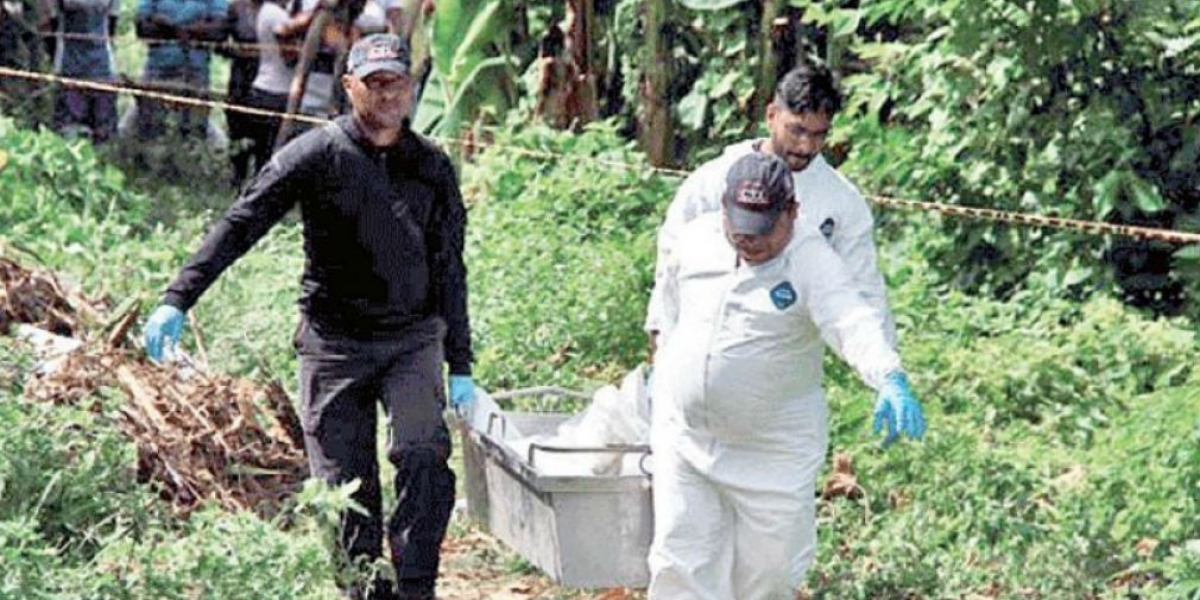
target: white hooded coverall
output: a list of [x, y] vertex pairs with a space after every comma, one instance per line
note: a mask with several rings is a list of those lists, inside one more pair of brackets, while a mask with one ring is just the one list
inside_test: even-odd
[[[798, 232], [821, 234], [844, 262], [858, 290], [885, 320], [885, 333], [894, 348], [897, 339], [893, 316], [889, 308], [885, 283], [878, 269], [877, 253], [874, 241], [874, 219], [869, 206], [857, 188], [833, 168], [821, 155], [817, 155], [803, 171], [793, 172], [793, 182], [799, 204]], [[663, 224], [658, 233], [658, 270], [645, 325], [646, 332], [658, 331], [661, 310], [659, 284], [662, 266], [668, 263], [682, 226], [703, 214], [720, 211], [726, 173], [733, 162], [758, 148], [765, 140], [750, 140], [726, 147], [722, 155], [700, 166], [682, 184], [669, 207]]]
[[900, 359], [885, 338], [879, 314], [863, 300], [842, 262], [821, 236], [799, 232], [778, 256], [757, 266], [742, 263], [725, 236], [720, 211], [698, 217], [678, 230], [677, 250], [663, 267], [660, 342], [655, 368], [653, 429], [655, 534], [650, 555], [651, 583], [648, 596], [654, 600], [791, 600], [815, 554], [815, 481], [827, 449], [827, 409], [822, 387], [824, 341], [841, 354], [870, 386], [878, 388], [887, 374], [900, 368]]

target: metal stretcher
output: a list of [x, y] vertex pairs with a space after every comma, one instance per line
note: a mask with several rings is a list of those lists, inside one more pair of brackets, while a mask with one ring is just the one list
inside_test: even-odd
[[[464, 423], [461, 427], [468, 515], [488, 531], [515, 550], [560, 585], [582, 588], [645, 587], [650, 579], [646, 562], [653, 529], [650, 479], [644, 464], [650, 448], [646, 445], [611, 445], [599, 447], [556, 446], [533, 443], [523, 457], [505, 441], [508, 431], [515, 430], [527, 436], [553, 433], [571, 414], [500, 411], [489, 416], [483, 431]], [[642, 473], [634, 475], [554, 476], [540, 470], [537, 462], [555, 454], [641, 454]], [[583, 394], [553, 387], [536, 387], [492, 395], [496, 401], [535, 397], [590, 399]]]

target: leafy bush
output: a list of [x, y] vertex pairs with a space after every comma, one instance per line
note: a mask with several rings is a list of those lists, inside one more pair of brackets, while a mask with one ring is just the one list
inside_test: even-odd
[[[606, 127], [596, 125], [577, 137], [541, 128], [497, 133], [496, 145], [464, 168], [464, 187], [469, 203], [467, 252], [473, 332], [479, 374], [485, 386], [496, 389], [556, 383], [580, 388], [590, 379], [611, 380], [645, 358], [646, 338], [641, 330], [646, 300], [652, 284], [654, 233], [677, 182], [641, 171], [611, 168], [598, 160], [637, 164], [638, 157]], [[555, 152], [569, 158], [552, 161], [528, 156], [515, 149]]]
[[1199, 537], [1196, 505], [1200, 420], [1195, 411], [1200, 385], [1193, 383], [1161, 393], [1137, 397], [1111, 419], [1110, 426], [1097, 433], [1092, 447], [1082, 452], [1063, 446], [1055, 434], [1015, 422], [1002, 429], [990, 429], [965, 415], [931, 415], [929, 439], [924, 444], [907, 444], [883, 451], [860, 430], [836, 434], [832, 446], [855, 457], [858, 482], [866, 493], [863, 500], [839, 498], [821, 504], [820, 554], [808, 583], [817, 598], [960, 598], [975, 595], [1003, 598], [1114, 597], [1158, 593], [1174, 598], [1164, 590], [1189, 590], [1196, 580], [1193, 540]]
[[0, 206], [0, 240], [7, 240], [34, 258], [36, 264], [59, 272], [69, 282], [81, 284], [92, 298], [111, 296], [118, 299], [146, 292], [146, 283], [157, 280], [165, 287], [162, 264], [182, 263], [188, 249], [180, 240], [199, 231], [199, 221], [193, 218], [179, 224], [178, 231], [168, 231], [154, 224], [155, 202], [147, 195], [129, 189], [123, 173], [99, 160], [89, 143], [66, 140], [50, 132], [36, 133], [14, 127], [11, 121], [0, 118], [0, 145], [10, 149], [10, 164], [0, 172], [0, 194], [8, 200]]
[[336, 522], [335, 513], [347, 505], [349, 492], [311, 484], [276, 521], [265, 521], [250, 513], [227, 514], [217, 509], [204, 509], [185, 522], [169, 522], [157, 509], [150, 489], [131, 485], [136, 467], [135, 448], [110, 422], [118, 407], [105, 398], [96, 398], [90, 411], [26, 401], [0, 392], [0, 446], [5, 450], [0, 456], [0, 597], [28, 599], [105, 598], [139, 600], [206, 598], [229, 600], [334, 598], [327, 523]]
[[[930, 240], [939, 234], [937, 225], [909, 221], [897, 223], [906, 233], [883, 247], [885, 268], [891, 285], [890, 297], [902, 335], [901, 353], [920, 393], [948, 414], [963, 413], [991, 428], [1001, 428], [1015, 420], [1023, 420], [1055, 433], [1065, 442], [1084, 446], [1138, 395], [1179, 386], [1195, 374], [1200, 355], [1192, 322], [1182, 319], [1152, 319], [1102, 294], [1083, 301], [1062, 300], [1036, 279], [1014, 291], [1009, 301], [969, 295], [943, 282], [939, 271], [922, 258]], [[836, 390], [860, 390], [848, 369], [840, 363], [829, 363], [829, 381]]]
[[[0, 119], [0, 143], [9, 154], [9, 164], [0, 174], [0, 193], [9, 200], [0, 207], [0, 223], [5, 223], [6, 235], [36, 239], [47, 238], [60, 244], [87, 247], [92, 244], [106, 244], [144, 230], [144, 220], [151, 208], [150, 198], [126, 190], [124, 176], [117, 169], [100, 164], [89, 143], [80, 140], [68, 141], [50, 132], [35, 132], [15, 127], [10, 119]], [[97, 240], [96, 231], [103, 232]]]
[[[150, 496], [146, 489], [128, 486], [136, 469], [135, 448], [106, 418], [87, 411], [32, 403], [0, 391], [0, 419], [5, 425], [0, 431], [0, 447], [6, 449], [0, 455], [0, 521], [15, 520], [19, 530], [26, 528], [20, 521], [29, 519], [41, 539], [59, 549], [85, 556], [96, 551], [101, 541], [115, 532], [138, 528], [149, 516], [144, 506]], [[97, 406], [103, 406], [106, 401], [97, 397]]]
[[[855, 144], [850, 162], [867, 188], [922, 199], [1079, 218], [1195, 229], [1198, 205], [1196, 163], [1200, 139], [1190, 124], [1197, 96], [1195, 59], [1200, 46], [1193, 0], [1153, 0], [1139, 3], [1035, 2], [1018, 6], [1004, 0], [965, 3], [874, 0], [855, 10], [836, 10], [839, 3], [816, 0], [804, 3], [833, 9], [831, 23], [846, 17], [862, 27], [842, 29], [843, 42], [870, 64], [870, 69], [847, 79], [852, 104], [840, 120], [844, 136]], [[1184, 309], [1180, 276], [1172, 273], [1172, 245], [1057, 234], [1026, 227], [1003, 227], [954, 219], [943, 224], [952, 244], [941, 245], [931, 255], [943, 275], [975, 288], [1005, 294], [1034, 273], [1051, 273], [1067, 293], [1073, 279], [1108, 288], [1115, 280], [1129, 301], [1170, 313]]]
[[[1015, 418], [1043, 424], [1064, 434], [1088, 437], [1114, 412], [1121, 410], [1136, 395], [1181, 384], [1187, 378], [1198, 358], [1193, 334], [1177, 324], [1149, 321], [1124, 309], [1113, 299], [1095, 299], [1084, 304], [1078, 318], [1051, 312], [1025, 318], [1011, 304], [999, 305], [984, 301], [965, 302], [959, 294], [949, 293], [937, 315], [955, 315], [949, 324], [935, 316], [925, 325], [924, 338], [909, 345], [912, 355], [929, 360], [918, 364], [924, 382], [949, 412], [969, 411], [985, 417], [990, 426], [1000, 426]], [[963, 343], [947, 349], [944, 339], [960, 335]], [[1075, 307], [1061, 306], [1064, 310], [1073, 312]]]
[[59, 597], [53, 590], [54, 583], [65, 571], [58, 551], [45, 542], [34, 518], [25, 516], [0, 517], [0, 597], [39, 600]]
[[328, 549], [320, 535], [305, 526], [286, 531], [249, 513], [230, 514], [210, 508], [194, 515], [176, 531], [162, 529], [152, 531], [140, 539], [130, 537], [112, 542], [87, 568], [88, 578], [71, 582], [68, 589], [74, 597], [126, 598], [132, 600], [181, 600], [195, 598], [230, 600], [266, 600], [331, 599], [337, 597], [332, 581]]
[[232, 185], [231, 148], [212, 147], [207, 141], [168, 130], [161, 137], [148, 141], [131, 136], [114, 139], [99, 149], [101, 157], [126, 173], [132, 189], [144, 190], [155, 198], [151, 220], [171, 222], [179, 215], [212, 210], [221, 210], [230, 205], [237, 192]]
[[1194, 326], [1187, 320], [1151, 319], [1100, 295], [1083, 303], [1060, 300], [1044, 288], [1023, 287], [1007, 302], [967, 295], [945, 284], [921, 254], [938, 227], [892, 221], [906, 233], [882, 247], [901, 335], [901, 351], [931, 423], [927, 441], [882, 451], [867, 432], [873, 397], [838, 360], [827, 362], [833, 450], [852, 454], [865, 500], [836, 499], [822, 504], [820, 556], [808, 582], [815, 597], [842, 598], [1081, 597], [1116, 598], [1128, 593], [1166, 593], [1195, 581], [1192, 556], [1182, 547], [1197, 536], [1196, 501], [1197, 403], [1200, 399]]
[[1200, 488], [1200, 422], [1196, 410], [1200, 397], [1200, 390], [1195, 386], [1185, 386], [1168, 392], [1140, 398], [1119, 418], [1114, 418], [1114, 426], [1098, 435], [1098, 443], [1088, 452], [1089, 483], [1097, 498], [1104, 498], [1105, 502], [1081, 507], [1076, 522], [1080, 535], [1095, 539], [1108, 539], [1129, 553], [1138, 541], [1147, 538], [1177, 542], [1200, 538], [1200, 498], [1195, 491]]
[[24, 347], [8, 343], [0, 343], [0, 396], [8, 395], [17, 396], [22, 392], [24, 376], [31, 370], [34, 360]]
[[[212, 197], [221, 187], [208, 189], [203, 185], [180, 189], [160, 184], [152, 195], [136, 191], [118, 169], [104, 162], [86, 142], [65, 140], [50, 132], [36, 133], [14, 127], [10, 121], [0, 119], [0, 145], [10, 149], [10, 163], [0, 174], [0, 194], [11, 200], [0, 206], [0, 239], [5, 239], [84, 289], [91, 298], [110, 298], [116, 303], [132, 296], [151, 306], [199, 244], [205, 227], [216, 217], [204, 208], [213, 205]], [[291, 382], [290, 334], [295, 325], [295, 302], [302, 258], [296, 224], [288, 221], [273, 232], [219, 281], [192, 312], [205, 337], [214, 367], [232, 373], [276, 376]], [[195, 338], [189, 335], [183, 342], [195, 351]]]
[[1158, 593], [1150, 596], [1156, 600], [1172, 600], [1182, 598], [1193, 600], [1200, 598], [1200, 541], [1190, 540], [1186, 544], [1173, 548], [1171, 554], [1163, 563], [1163, 575], [1170, 583]]

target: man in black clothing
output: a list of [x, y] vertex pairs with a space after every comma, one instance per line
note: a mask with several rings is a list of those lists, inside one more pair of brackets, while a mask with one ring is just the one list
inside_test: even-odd
[[380, 577], [364, 588], [346, 589], [348, 598], [432, 600], [439, 563], [439, 550], [454, 503], [455, 477], [447, 465], [452, 443], [442, 413], [445, 403], [441, 363], [450, 365], [450, 404], [461, 408], [474, 400], [463, 250], [466, 215], [453, 166], [445, 154], [409, 129], [407, 118], [412, 98], [407, 48], [397, 36], [380, 34], [364, 38], [353, 46], [342, 82], [354, 113], [307, 132], [277, 152], [215, 227], [169, 288], [145, 326], [147, 353], [156, 361], [180, 339], [184, 314], [226, 267], [242, 255], [296, 204], [300, 205], [306, 258], [300, 303], [301, 320], [295, 341], [300, 358], [300, 391], [307, 452], [312, 473], [336, 486], [358, 479], [361, 485], [354, 497], [370, 514], [346, 513], [341, 534], [343, 557], [354, 563], [382, 556], [383, 527], [378, 463], [375, 454], [376, 404], [382, 403], [389, 420], [388, 458], [396, 467], [397, 506], [385, 525], [399, 589]]

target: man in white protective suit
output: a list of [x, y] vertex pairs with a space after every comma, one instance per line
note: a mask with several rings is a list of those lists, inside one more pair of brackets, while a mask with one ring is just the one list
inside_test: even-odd
[[[722, 155], [702, 165], [685, 180], [674, 197], [658, 235], [658, 264], [660, 269], [674, 249], [681, 227], [699, 215], [719, 211], [724, 176], [730, 164], [746, 154], [757, 151], [773, 154], [784, 160], [791, 171], [800, 206], [798, 227], [805, 232], [819, 232], [845, 263], [857, 289], [885, 320], [885, 334], [894, 348], [897, 341], [894, 322], [889, 308], [884, 281], [879, 272], [874, 238], [874, 221], [870, 208], [857, 188], [833, 168], [822, 155], [832, 118], [841, 108], [842, 98], [830, 70], [817, 64], [802, 64], [786, 74], [776, 86], [775, 94], [765, 113], [769, 138], [749, 140], [726, 147]], [[660, 325], [660, 273], [656, 272], [656, 283], [644, 327], [651, 337], [652, 352]]]
[[822, 387], [824, 343], [836, 350], [880, 396], [875, 412], [875, 430], [886, 429], [886, 445], [901, 437], [920, 438], [926, 429], [921, 407], [911, 391], [898, 356], [884, 334], [884, 320], [863, 298], [844, 264], [821, 235], [797, 230], [795, 193], [789, 165], [774, 155], [752, 151], [729, 164], [722, 184], [721, 209], [695, 218], [678, 229], [677, 249], [662, 269], [660, 340], [653, 387], [654, 537], [649, 559], [651, 600], [791, 600], [815, 555], [815, 481], [828, 447], [828, 411]]

